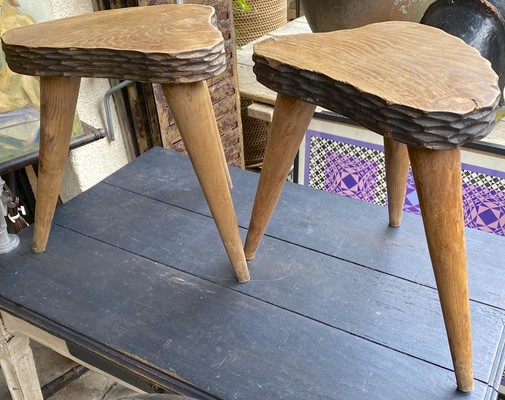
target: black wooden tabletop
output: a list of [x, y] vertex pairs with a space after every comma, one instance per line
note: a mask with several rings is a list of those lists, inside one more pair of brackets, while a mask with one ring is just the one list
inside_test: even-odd
[[[104, 181], [58, 209], [46, 253], [35, 255], [30, 251], [31, 229], [22, 232], [20, 249], [0, 257], [0, 306], [65, 340], [74, 354], [132, 382], [148, 382], [202, 399], [387, 399], [495, 399], [503, 366], [503, 331], [505, 315], [505, 296], [501, 293], [505, 283], [505, 238], [473, 230], [467, 230], [476, 389], [469, 396], [457, 393], [451, 360], [420, 217], [406, 213], [401, 229], [387, 227], [387, 209], [288, 183], [255, 260], [250, 263], [251, 281], [245, 285], [236, 283], [225, 252], [187, 156], [155, 148]], [[232, 168], [234, 202], [243, 236], [247, 227], [258, 175]]]

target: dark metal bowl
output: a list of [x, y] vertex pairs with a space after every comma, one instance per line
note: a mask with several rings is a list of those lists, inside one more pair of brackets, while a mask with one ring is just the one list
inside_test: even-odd
[[[499, 85], [503, 93], [505, 82], [505, 0], [460, 0], [456, 2], [448, 2], [444, 0], [436, 0], [427, 10], [421, 21], [421, 23], [439, 28], [455, 36], [460, 38], [480, 52], [482, 56], [490, 61], [494, 70], [499, 76]], [[502, 97], [501, 105], [504, 102]]]
[[354, 28], [372, 23], [393, 20], [398, 20], [419, 22], [424, 13], [427, 8], [434, 0], [300, 0], [309, 25], [313, 32], [324, 32], [345, 29]]

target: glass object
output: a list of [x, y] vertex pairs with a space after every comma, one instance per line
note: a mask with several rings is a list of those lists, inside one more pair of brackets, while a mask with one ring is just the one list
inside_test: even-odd
[[[23, 155], [38, 150], [39, 124], [40, 91], [38, 78], [14, 73], [7, 66], [4, 53], [0, 50], [0, 163]], [[50, 0], [0, 0], [0, 35], [11, 29], [53, 19], [53, 15]], [[73, 136], [83, 132], [77, 115], [74, 121]]]

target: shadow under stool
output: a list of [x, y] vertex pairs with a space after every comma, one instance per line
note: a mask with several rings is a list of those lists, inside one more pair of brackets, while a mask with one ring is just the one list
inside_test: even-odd
[[[296, 153], [317, 105], [346, 116], [371, 130], [384, 136], [390, 162], [387, 167], [389, 196], [394, 198], [392, 213], [401, 216], [409, 155], [418, 193], [427, 240], [450, 347], [458, 389], [465, 392], [473, 390], [473, 378], [470, 317], [462, 197], [460, 146], [469, 141], [483, 137], [490, 132], [494, 124], [500, 94], [497, 77], [490, 64], [477, 51], [458, 39], [435, 28], [408, 22], [383, 22], [355, 29], [324, 33], [279, 36], [257, 43], [254, 48], [254, 71], [259, 82], [278, 93], [267, 147], [245, 246], [245, 255], [248, 260], [253, 258], [276, 205]], [[366, 246], [366, 231], [363, 231], [363, 245]]]
[[213, 7], [198, 5], [159, 5], [104, 11], [42, 23], [11, 30], [3, 35], [2, 43], [9, 68], [18, 73], [40, 77], [41, 105], [39, 176], [35, 217], [33, 248], [35, 252], [43, 252], [47, 243], [66, 160], [81, 77], [109, 78], [147, 82], [160, 83], [179, 130], [237, 278], [241, 282], [249, 281], [249, 275], [230, 192], [231, 183], [206, 80], [222, 73], [226, 67], [224, 40], [215, 24]]

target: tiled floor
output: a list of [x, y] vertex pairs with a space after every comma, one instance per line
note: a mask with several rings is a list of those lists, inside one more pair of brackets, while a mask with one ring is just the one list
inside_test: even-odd
[[[134, 392], [126, 388], [106, 377], [92, 371], [88, 371], [79, 378], [49, 398], [51, 400], [117, 400], [134, 394]], [[41, 385], [47, 384], [62, 375], [77, 364], [35, 343], [32, 346]], [[12, 400], [4, 380], [3, 374], [0, 374], [0, 400]]]

